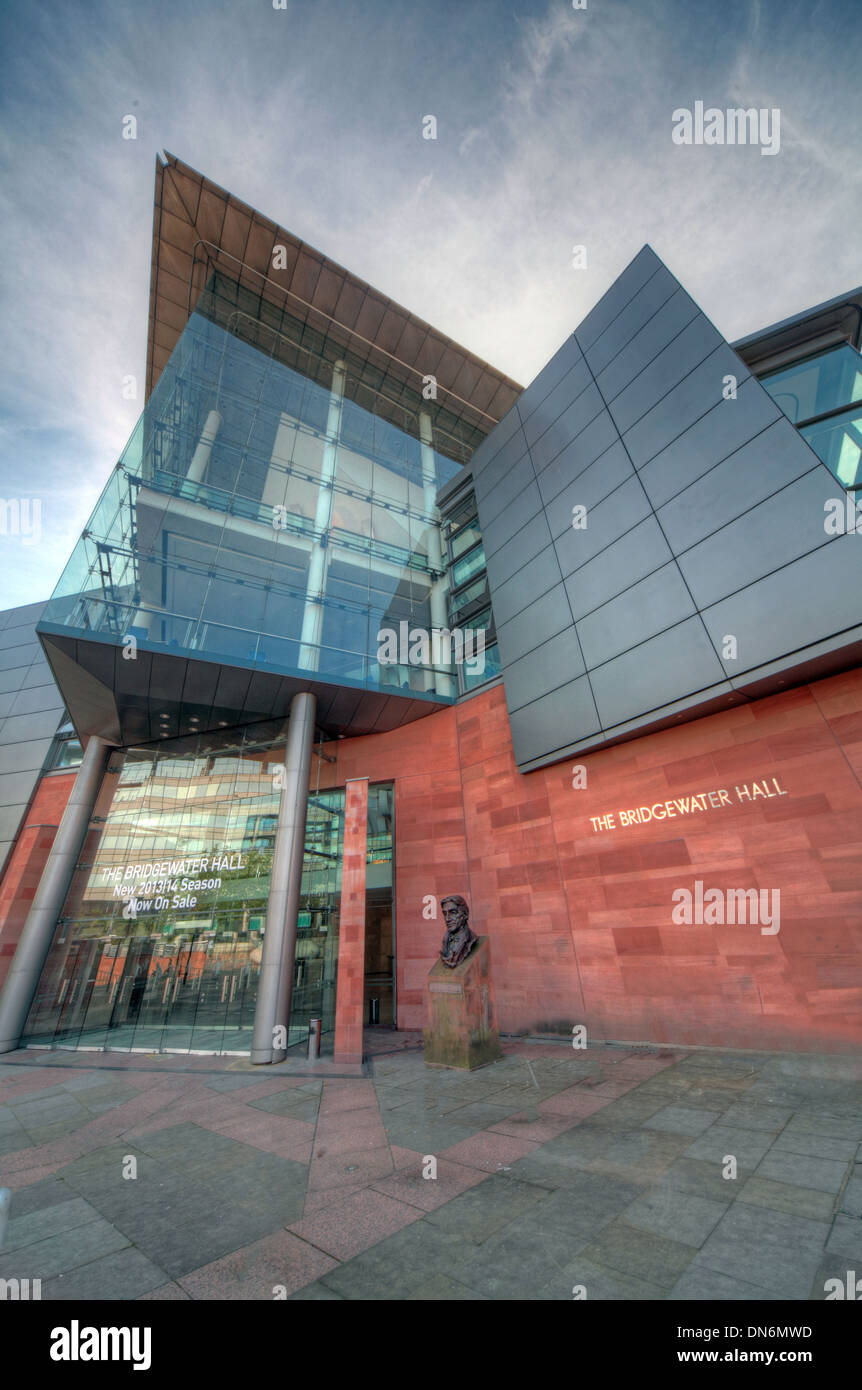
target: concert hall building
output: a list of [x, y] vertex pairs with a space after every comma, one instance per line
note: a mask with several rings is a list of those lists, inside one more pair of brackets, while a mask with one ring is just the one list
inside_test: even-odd
[[0, 616], [0, 1051], [18, 1046], [250, 1054], [255, 1063], [278, 1061], [321, 1018], [324, 1053], [355, 1066], [367, 1027], [423, 1028], [427, 977], [444, 932], [439, 899], [463, 894], [476, 932], [488, 936], [500, 1032], [624, 1041], [797, 1051], [858, 1049], [862, 1040], [862, 595], [862, 290], [855, 289], [730, 345], [650, 247], [643, 247], [526, 390], [169, 154], [157, 160], [145, 408], [49, 600]]

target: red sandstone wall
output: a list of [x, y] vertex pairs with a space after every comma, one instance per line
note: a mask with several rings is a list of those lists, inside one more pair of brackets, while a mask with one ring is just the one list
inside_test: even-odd
[[[471, 904], [473, 926], [490, 935], [500, 1023], [504, 1031], [566, 1029], [585, 1020], [592, 1037], [792, 1050], [862, 1048], [862, 671], [856, 671], [521, 776], [514, 767], [502, 688], [390, 734], [341, 742], [335, 782], [359, 775], [396, 780], [396, 906], [399, 1027], [420, 1028], [425, 1019], [424, 983], [442, 934], [442, 922], [422, 920], [422, 897], [463, 891]], [[706, 887], [780, 889], [782, 922], [777, 936], [762, 935], [758, 925], [673, 925], [671, 893], [700, 879]], [[589, 817], [719, 788], [729, 789], [734, 802], [701, 813], [596, 833]], [[774, 778], [787, 795], [736, 803], [734, 787]], [[572, 765], [587, 767], [588, 788], [572, 789]]]
[[0, 885], [0, 988], [4, 981], [34, 896], [44, 866], [76, 776], [73, 772], [41, 778], [17, 841], [9, 857]]

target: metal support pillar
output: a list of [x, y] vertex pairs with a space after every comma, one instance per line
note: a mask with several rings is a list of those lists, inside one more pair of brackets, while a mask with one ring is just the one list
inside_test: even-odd
[[268, 1064], [285, 1060], [294, 976], [297, 921], [305, 843], [306, 817], [310, 769], [315, 726], [316, 698], [313, 693], [295, 694], [291, 702], [279, 812], [252, 1040], [251, 1061], [256, 1064]]
[[53, 938], [57, 922], [67, 895], [102, 782], [111, 745], [94, 735], [88, 742], [65, 810], [62, 817], [0, 997], [0, 1054], [18, 1048], [26, 1021]]

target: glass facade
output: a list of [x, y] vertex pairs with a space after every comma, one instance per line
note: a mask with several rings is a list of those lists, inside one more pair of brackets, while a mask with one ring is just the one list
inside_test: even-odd
[[862, 355], [847, 343], [765, 375], [761, 380], [763, 385], [787, 416], [795, 423], [816, 453], [845, 488], [862, 489]]
[[449, 570], [449, 629], [460, 629], [465, 642], [470, 638], [473, 652], [477, 652], [481, 639], [481, 657], [475, 656], [458, 664], [459, 692], [464, 696], [500, 674], [501, 666], [488, 584], [484, 551], [475, 496], [471, 490], [457, 496], [447, 507], [444, 528], [446, 536], [446, 551]]
[[[212, 748], [205, 737], [114, 754], [100, 798], [106, 813], [89, 831], [27, 1023], [25, 1044], [64, 1047], [247, 1053], [250, 1047], [279, 809], [278, 775], [285, 749], [249, 725], [234, 743]], [[345, 792], [342, 788], [309, 792], [289, 1042], [304, 1042], [311, 1017], [322, 1018], [324, 1035], [334, 1030]], [[373, 886], [392, 891], [392, 788], [381, 787], [369, 800], [369, 861], [384, 865]]]
[[141, 647], [438, 701], [455, 698], [451, 665], [426, 659], [379, 660], [382, 630], [445, 627], [448, 582], [436, 493], [468, 459], [482, 435], [437, 405], [221, 276], [215, 276], [192, 314], [42, 618], [42, 630], [89, 636], [116, 644], [134, 639]]

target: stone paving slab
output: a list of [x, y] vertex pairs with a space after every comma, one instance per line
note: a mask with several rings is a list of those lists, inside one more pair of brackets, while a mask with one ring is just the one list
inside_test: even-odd
[[289, 1063], [262, 1072], [243, 1059], [105, 1054], [12, 1054], [0, 1061], [0, 1183], [13, 1189], [0, 1278], [41, 1278], [44, 1298], [178, 1300], [571, 1301], [578, 1289], [598, 1300], [820, 1300], [826, 1281], [862, 1268], [862, 1065], [858, 1059], [596, 1045], [585, 1052], [556, 1041], [504, 1040], [502, 1060], [472, 1074], [425, 1068], [419, 1034], [368, 1033], [368, 1060], [350, 1071]]

